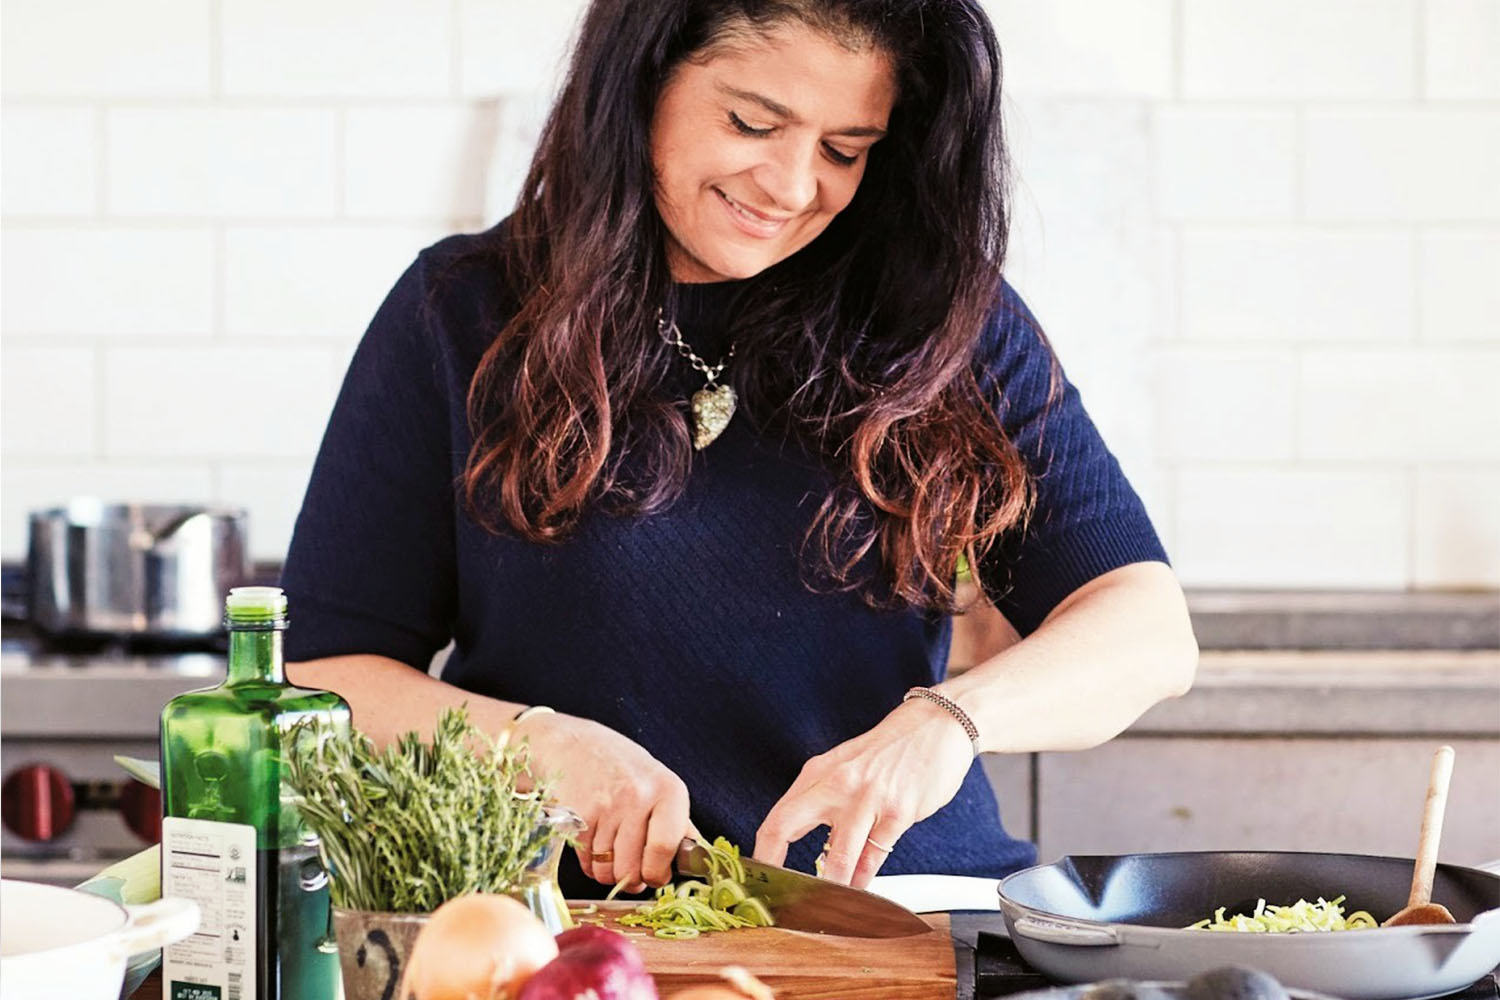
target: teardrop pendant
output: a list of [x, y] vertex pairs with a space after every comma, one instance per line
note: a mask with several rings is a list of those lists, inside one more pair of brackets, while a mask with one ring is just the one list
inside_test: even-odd
[[701, 450], [718, 438], [728, 425], [736, 410], [737, 398], [734, 389], [729, 385], [709, 385], [695, 392], [691, 399], [691, 407], [694, 419], [694, 431], [693, 442], [695, 450]]

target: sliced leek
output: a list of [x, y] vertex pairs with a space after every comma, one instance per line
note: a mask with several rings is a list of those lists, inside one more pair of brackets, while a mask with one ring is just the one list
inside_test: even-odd
[[[621, 925], [651, 928], [657, 938], [694, 938], [701, 933], [748, 927], [769, 927], [775, 923], [764, 902], [748, 893], [744, 884], [745, 874], [738, 847], [719, 836], [711, 845], [700, 841], [708, 855], [708, 874], [702, 879], [692, 879], [675, 886], [667, 885], [658, 889], [654, 900], [647, 902], [619, 919]], [[610, 899], [622, 889], [623, 881], [610, 892]]]
[[1326, 932], [1371, 928], [1379, 925], [1368, 912], [1361, 910], [1345, 916], [1342, 905], [1346, 897], [1342, 895], [1331, 901], [1320, 898], [1315, 904], [1302, 899], [1289, 906], [1268, 905], [1264, 899], [1259, 899], [1252, 915], [1239, 914], [1226, 918], [1224, 907], [1217, 908], [1213, 918], [1199, 921], [1186, 928], [1225, 932], [1284, 933]]

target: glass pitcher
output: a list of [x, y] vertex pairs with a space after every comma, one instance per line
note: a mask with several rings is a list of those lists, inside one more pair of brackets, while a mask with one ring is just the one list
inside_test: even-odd
[[544, 821], [550, 831], [550, 835], [528, 866], [520, 882], [510, 894], [526, 904], [554, 935], [575, 926], [558, 883], [558, 869], [563, 850], [585, 829], [586, 824], [575, 812], [559, 806], [547, 807]]

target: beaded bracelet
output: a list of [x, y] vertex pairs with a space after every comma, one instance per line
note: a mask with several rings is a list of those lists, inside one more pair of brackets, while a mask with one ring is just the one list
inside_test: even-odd
[[976, 725], [970, 717], [955, 701], [928, 687], [913, 687], [906, 692], [902, 699], [903, 703], [914, 698], [921, 698], [931, 702], [945, 710], [957, 720], [969, 739], [975, 756], [980, 753], [979, 732]]

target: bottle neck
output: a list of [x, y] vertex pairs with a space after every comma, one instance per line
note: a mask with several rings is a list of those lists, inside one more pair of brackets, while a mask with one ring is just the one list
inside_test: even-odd
[[282, 636], [282, 630], [243, 630], [231, 628], [229, 632], [228, 667], [226, 683], [231, 684], [254, 682], [285, 683]]

